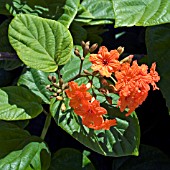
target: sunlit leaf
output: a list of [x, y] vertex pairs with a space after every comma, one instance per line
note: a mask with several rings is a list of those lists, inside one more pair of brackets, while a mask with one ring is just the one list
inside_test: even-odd
[[3, 120], [21, 120], [30, 119], [35, 117], [41, 113], [43, 109], [41, 105], [41, 99], [29, 90], [25, 88], [16, 86], [7, 86], [9, 87], [5, 87], [0, 90], [0, 119]]
[[52, 72], [58, 70], [58, 65], [62, 65], [66, 63], [69, 59], [71, 55], [71, 51], [73, 46], [72, 38], [70, 32], [60, 23], [56, 21], [52, 20], [46, 19], [32, 15], [26, 14], [18, 14], [12, 21], [9, 26], [9, 39], [11, 44], [17, 53], [20, 59], [27, 65], [33, 68], [41, 70], [47, 72]]
[[132, 26], [136, 25], [137, 26], [149, 26], [162, 24], [170, 22], [170, 5], [169, 0], [156, 0], [158, 1], [150, 0], [132, 0], [134, 1], [126, 0], [113, 0], [114, 9], [115, 17], [115, 27]]
[[68, 133], [73, 137], [83, 144], [87, 147], [101, 154], [109, 156], [115, 156], [115, 157], [119, 156], [134, 155], [138, 155], [138, 151], [140, 135], [139, 128], [138, 120], [136, 116], [135, 111], [131, 116], [127, 117], [126, 118], [125, 113], [120, 113], [119, 109], [107, 104], [107, 103], [103, 104], [103, 106], [107, 109], [109, 118], [116, 118], [117, 122], [117, 126], [109, 128], [111, 129], [109, 130], [96, 130], [90, 129], [85, 126], [83, 126], [81, 122], [81, 118], [77, 116], [69, 106], [69, 100], [65, 100], [65, 103], [67, 110], [64, 112], [61, 111], [61, 101], [59, 104], [59, 101], [56, 108], [52, 106], [56, 104], [55, 103], [51, 103], [51, 108], [50, 110], [57, 124]]
[[[32, 170], [36, 169], [37, 170], [44, 170], [48, 169], [50, 161], [50, 156], [49, 151], [45, 143], [41, 142], [41, 143], [36, 142], [32, 142], [27, 145], [21, 150], [14, 151], [9, 154], [4, 158], [0, 160], [0, 168], [6, 170], [11, 170], [11, 168], [17, 170], [28, 170], [26, 169]], [[41, 161], [41, 158], [47, 161], [46, 162], [42, 167]], [[42, 158], [43, 157], [45, 158]]]

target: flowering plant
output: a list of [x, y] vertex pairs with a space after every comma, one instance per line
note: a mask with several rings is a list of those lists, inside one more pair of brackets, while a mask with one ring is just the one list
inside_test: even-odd
[[[141, 153], [139, 152], [140, 138], [140, 128], [138, 118], [135, 111], [146, 99], [150, 90], [162, 90], [162, 86], [161, 82], [165, 82], [166, 78], [161, 72], [163, 61], [156, 58], [152, 53], [155, 49], [151, 37], [158, 33], [154, 28], [148, 27], [146, 34], [146, 42], [148, 53], [151, 57], [149, 65], [144, 64], [133, 55], [124, 53], [124, 47], [118, 46], [112, 49], [102, 44], [102, 35], [106, 31], [104, 25], [115, 23], [115, 27], [136, 25], [137, 26], [149, 26], [161, 24], [165, 24], [168, 20], [167, 14], [163, 15], [162, 5], [160, 5], [159, 16], [164, 15], [163, 19], [156, 18], [147, 11], [140, 18], [138, 13], [132, 16], [133, 20], [130, 18], [128, 10], [135, 11], [127, 0], [121, 2], [114, 0], [98, 1], [91, 2], [87, 0], [80, 1], [78, 0], [73, 1], [69, 0], [64, 1], [35, 1], [10, 0], [0, 2], [0, 14], [6, 17], [0, 27], [0, 36], [2, 37], [0, 41], [0, 63], [1, 71], [11, 71], [15, 78], [10, 82], [2, 81], [0, 92], [0, 169], [37, 169], [88, 169], [95, 169], [89, 158], [89, 151], [97, 153], [101, 155], [113, 157], [119, 157], [133, 155], [137, 156]], [[86, 148], [81, 152], [72, 148], [60, 148], [50, 149], [57, 145], [60, 139], [62, 144], [66, 142], [65, 137], [62, 142], [60, 135], [57, 140], [56, 144], [50, 145], [54, 138], [50, 139], [48, 135], [53, 124], [69, 134]], [[36, 132], [40, 127], [40, 134], [35, 133], [30, 130], [35, 126]], [[56, 135], [60, 129], [57, 131], [52, 130], [52, 136]], [[169, 107], [169, 101], [166, 97], [164, 89], [163, 91]], [[122, 14], [120, 9], [125, 9], [125, 14]], [[150, 3], [144, 3], [149, 9]], [[38, 120], [40, 124], [34, 122], [34, 120]], [[158, 52], [158, 56], [166, 51], [160, 53]], [[165, 8], [169, 5], [165, 3]], [[138, 0], [134, 1], [139, 4]]]

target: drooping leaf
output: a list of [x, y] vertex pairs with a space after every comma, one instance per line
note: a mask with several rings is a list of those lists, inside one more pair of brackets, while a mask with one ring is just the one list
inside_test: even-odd
[[[70, 80], [76, 76], [79, 72], [80, 66], [80, 58], [76, 56], [75, 57], [74, 50], [73, 48], [71, 59], [70, 58], [69, 62], [67, 62], [61, 70], [62, 77], [65, 82], [69, 81]], [[82, 70], [81, 74], [82, 72], [83, 74], [83, 70], [86, 69], [86, 70], [90, 68], [91, 66], [91, 64], [89, 60], [89, 55], [87, 55], [84, 60]], [[80, 46], [76, 46], [79, 50], [80, 52], [81, 57], [83, 52], [81, 47]]]
[[56, 73], [50, 74], [39, 70], [27, 68], [23, 74], [20, 77], [18, 81], [18, 85], [22, 86], [26, 86], [28, 88], [34, 93], [42, 99], [45, 103], [49, 104], [50, 102], [50, 96], [53, 94], [48, 90], [46, 88], [46, 86], [50, 84], [50, 81], [48, 79], [48, 75], [52, 75], [56, 77], [57, 77], [57, 75]]
[[115, 17], [115, 27], [132, 26], [136, 25], [137, 26], [149, 26], [162, 24], [170, 22], [170, 5], [169, 0], [156, 0], [158, 1], [150, 0], [152, 1], [144, 0], [135, 0], [131, 1], [127, 0], [119, 1], [121, 0], [113, 0], [114, 9]]
[[163, 24], [165, 25], [161, 25], [152, 27], [148, 27], [146, 31], [146, 44], [148, 56], [149, 63], [151, 66], [151, 63], [156, 62], [157, 67], [156, 68], [160, 76], [160, 82], [158, 82], [158, 88], [159, 86], [163, 95], [166, 100], [166, 104], [170, 112], [170, 100], [169, 95], [170, 97], [170, 85], [169, 87], [170, 81], [170, 69], [169, 65], [170, 57], [169, 59], [170, 53], [169, 43], [170, 37], [170, 33], [169, 35], [170, 29], [170, 24]]
[[[11, 170], [11, 168], [17, 170], [38, 170], [47, 170], [49, 166], [50, 162], [50, 154], [48, 149], [45, 143], [41, 142], [41, 143], [36, 142], [32, 142], [27, 145], [21, 150], [14, 151], [9, 154], [4, 158], [0, 160], [0, 169]], [[41, 159], [46, 160], [46, 162], [41, 163]]]
[[27, 144], [32, 141], [42, 141], [39, 137], [33, 136], [30, 135], [28, 131], [24, 130], [13, 124], [8, 122], [2, 121], [0, 121], [0, 155], [0, 159], [1, 159], [10, 153], [10, 152], [15, 151], [19, 149], [21, 149]]
[[56, 21], [43, 18], [27, 14], [18, 14], [12, 21], [9, 26], [9, 39], [11, 44], [17, 53], [20, 59], [27, 65], [33, 68], [41, 70], [47, 72], [53, 72], [58, 69], [58, 65], [62, 65], [66, 63], [69, 59], [71, 55], [71, 51], [73, 46], [72, 38], [70, 32], [60, 23]]
[[54, 107], [55, 103], [51, 103], [51, 107], [50, 110], [57, 124], [68, 133], [73, 137], [83, 144], [87, 147], [99, 153], [104, 155], [117, 157], [119, 156], [134, 155], [138, 155], [139, 140], [140, 136], [138, 120], [136, 116], [135, 111], [131, 116], [127, 117], [126, 118], [125, 113], [121, 113], [118, 108], [116, 108], [106, 103], [102, 105], [107, 109], [109, 118], [116, 118], [117, 122], [117, 126], [109, 128], [111, 129], [109, 130], [96, 130], [90, 129], [85, 126], [83, 126], [81, 122], [81, 118], [77, 116], [69, 106], [69, 102], [68, 98], [65, 102], [66, 108], [67, 108], [65, 112], [61, 112], [61, 102], [58, 101], [58, 103], [56, 107]]
[[87, 170], [95, 170], [94, 166], [93, 165], [89, 159], [83, 154], [79, 151], [75, 149], [71, 148], [62, 148], [55, 153], [52, 158], [51, 163], [49, 170], [69, 170], [67, 169], [76, 170], [82, 170], [80, 169]]
[[0, 89], [0, 119], [3, 120], [21, 120], [30, 119], [35, 117], [41, 113], [43, 109], [41, 105], [41, 99], [29, 90], [25, 88], [17, 86], [10, 86]]

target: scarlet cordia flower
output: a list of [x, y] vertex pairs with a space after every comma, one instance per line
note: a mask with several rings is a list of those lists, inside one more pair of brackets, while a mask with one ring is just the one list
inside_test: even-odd
[[69, 89], [65, 90], [65, 91], [67, 95], [71, 100], [70, 101], [70, 107], [75, 108], [79, 107], [81, 104], [81, 100], [83, 100], [90, 101], [92, 98], [91, 94], [88, 92], [87, 91], [88, 89], [85, 84], [83, 84], [80, 86], [78, 86], [78, 84], [76, 82], [72, 81], [68, 83], [69, 87]]
[[109, 130], [111, 126], [115, 126], [116, 125], [116, 121], [115, 119], [109, 120], [104, 120], [103, 116], [101, 115], [107, 114], [107, 110], [105, 108], [101, 107], [99, 101], [95, 100], [91, 102], [84, 102], [82, 105], [82, 107], [80, 107], [74, 110], [74, 112], [78, 115], [82, 117], [82, 123], [86, 126], [93, 129], [98, 130], [102, 129]]
[[131, 114], [139, 105], [141, 105], [146, 98], [150, 89], [149, 83], [150, 84], [152, 85], [154, 90], [156, 89], [160, 89], [156, 86], [155, 82], [157, 82], [161, 79], [160, 78], [157, 72], [155, 70], [156, 66], [155, 62], [152, 66], [150, 70], [150, 73], [148, 73], [148, 65], [147, 67], [144, 63], [140, 66], [138, 66], [137, 61], [133, 61], [132, 65], [131, 67], [129, 63], [123, 63], [120, 69], [120, 70], [115, 72], [115, 76], [117, 80], [117, 82], [115, 86], [118, 92], [120, 97], [118, 101], [118, 106], [120, 106], [120, 110], [124, 112], [125, 108], [129, 108], [128, 113], [125, 115], [127, 116]]
[[74, 82], [70, 82], [69, 85], [69, 89], [65, 90], [67, 95], [70, 99], [70, 103], [69, 104], [74, 110], [74, 112], [82, 118], [82, 123], [86, 126], [93, 129], [98, 130], [103, 129], [107, 130], [112, 126], [116, 125], [116, 121], [115, 119], [111, 120], [107, 121], [109, 120], [104, 121], [104, 119], [102, 115], [107, 114], [107, 110], [104, 108], [100, 106], [100, 102], [97, 100], [96, 100], [87, 92], [88, 88], [84, 85], [78, 86], [78, 84]]
[[112, 50], [109, 52], [107, 48], [105, 46], [101, 46], [98, 52], [98, 54], [91, 54], [90, 56], [90, 60], [92, 63], [92, 67], [90, 67], [94, 70], [92, 71], [99, 71], [99, 73], [103, 76], [110, 77], [112, 73], [118, 70], [119, 70], [120, 66], [120, 62], [118, 61], [119, 55], [118, 51], [116, 50]]

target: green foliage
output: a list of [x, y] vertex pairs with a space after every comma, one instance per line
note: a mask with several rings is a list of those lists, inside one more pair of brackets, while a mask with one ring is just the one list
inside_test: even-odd
[[153, 27], [148, 27], [146, 31], [146, 43], [148, 54], [148, 59], [150, 64], [154, 62], [156, 62], [157, 66], [157, 69], [161, 79], [158, 85], [160, 88], [162, 92], [165, 99], [170, 112], [170, 97], [169, 99], [170, 93], [170, 85], [169, 87], [170, 81], [170, 69], [167, 64], [169, 63], [169, 59], [170, 53], [169, 47], [170, 33], [169, 35], [170, 29], [170, 24], [163, 24], [165, 25], [161, 25]]
[[127, 0], [119, 1], [121, 0], [113, 0], [114, 9], [115, 15], [115, 27], [130, 26], [135, 26], [133, 25], [140, 26], [150, 26], [162, 24], [170, 22], [170, 5], [169, 0], [159, 0], [155, 1], [151, 0], [152, 1], [144, 0], [135, 0], [131, 1]]
[[[48, 169], [50, 161], [50, 156], [49, 151], [45, 144], [46, 143], [40, 142], [42, 143], [35, 142], [31, 142], [23, 148], [23, 149], [11, 152], [11, 153], [2, 159], [0, 161], [0, 168], [6, 170], [11, 170], [11, 167], [16, 170], [33, 170], [35, 169], [40, 170], [44, 170]], [[46, 162], [42, 165], [40, 160], [41, 158], [46, 160]]]
[[41, 99], [33, 94], [30, 90], [27, 89], [22, 87], [12, 86], [7, 86], [9, 87], [5, 87], [0, 90], [0, 98], [4, 100], [0, 100], [0, 119], [3, 120], [21, 120], [30, 119], [35, 117], [41, 113], [43, 109], [41, 105]]
[[107, 104], [103, 104], [107, 110], [110, 117], [111, 118], [117, 117], [116, 118], [117, 122], [117, 126], [113, 127], [112, 126], [110, 130], [97, 130], [97, 131], [90, 129], [85, 126], [84, 127], [81, 123], [81, 119], [77, 116], [75, 114], [71, 108], [69, 106], [69, 101], [68, 98], [65, 102], [66, 108], [67, 108], [65, 112], [61, 112], [61, 102], [56, 102], [51, 103], [51, 107], [50, 110], [57, 124], [68, 133], [73, 137], [86, 146], [94, 151], [104, 155], [118, 157], [116, 156], [133, 155], [138, 155], [138, 151], [140, 134], [139, 129], [138, 120], [135, 113], [128, 117], [125, 117], [124, 114], [119, 111], [119, 109], [114, 107]]
[[53, 75], [58, 76], [55, 73], [51, 74], [38, 70], [29, 68], [28, 67], [20, 77], [18, 81], [18, 85], [23, 86], [25, 86], [31, 90], [29, 91], [31, 91], [41, 98], [44, 102], [45, 103], [49, 104], [50, 102], [50, 96], [53, 94], [47, 90], [46, 87], [51, 82], [48, 79], [48, 75]]
[[[50, 163], [51, 156], [47, 144], [43, 142], [49, 126], [50, 126], [51, 116], [55, 119], [56, 124], [78, 141], [90, 149], [100, 154], [107, 156], [118, 157], [132, 155], [139, 156], [138, 160], [141, 164], [136, 166], [133, 158], [125, 157], [114, 161], [112, 168], [118, 170], [135, 169], [146, 169], [151, 167], [155, 162], [154, 158], [155, 152], [145, 147], [139, 150], [140, 136], [140, 128], [135, 111], [128, 118], [125, 115], [127, 111], [121, 112], [117, 106], [119, 95], [112, 93], [104, 94], [98, 91], [101, 86], [98, 76], [84, 74], [83, 70], [87, 70], [91, 72], [91, 64], [89, 61], [89, 53], [84, 59], [80, 58], [84, 57], [82, 48], [79, 46], [82, 40], [86, 41], [90, 41], [91, 45], [96, 42], [100, 45], [102, 42], [102, 38], [101, 34], [105, 32], [105, 24], [114, 24], [115, 27], [134, 26], [153, 26], [146, 29], [146, 43], [149, 63], [156, 62], [158, 71], [161, 77], [161, 80], [158, 85], [163, 93], [168, 108], [170, 108], [169, 91], [170, 77], [170, 71], [167, 65], [170, 52], [168, 48], [169, 42], [170, 21], [170, 4], [168, 0], [149, 1], [145, 0], [122, 0], [124, 1], [116, 0], [55, 0], [0, 0], [0, 13], [9, 17], [0, 26], [0, 68], [1, 86], [11, 83], [11, 86], [0, 88], [0, 169], [5, 170], [10, 170], [12, 169], [21, 170], [74, 169], [94, 169], [93, 165], [86, 155], [74, 149], [68, 148], [58, 150], [52, 157], [51, 166]], [[64, 91], [67, 83], [72, 80], [80, 85], [92, 81], [92, 88], [88, 91], [93, 94], [103, 107], [107, 110], [108, 114], [104, 115], [104, 119], [117, 119], [117, 125], [110, 128], [110, 130], [94, 130], [89, 128], [82, 124], [81, 118], [75, 114], [73, 110], [69, 105], [69, 100]], [[24, 128], [29, 124], [29, 120], [38, 116], [43, 110], [47, 117], [40, 139], [40, 137], [31, 136]], [[23, 70], [15, 78], [12, 83], [12, 79], [6, 70], [11, 71], [19, 67]], [[81, 57], [76, 56], [73, 48], [76, 44]], [[48, 76], [56, 76], [56, 81], [49, 81]], [[47, 88], [48, 84], [58, 90], [54, 91]], [[148, 155], [151, 159], [151, 164], [145, 166], [148, 159]], [[162, 161], [165, 157], [162, 158], [158, 157], [157, 161]], [[79, 64], [83, 63], [81, 70]], [[114, 84], [110, 79], [109, 83]]]
[[67, 169], [76, 170], [95, 170], [94, 166], [93, 165], [89, 159], [83, 154], [79, 151], [75, 149], [69, 148], [62, 148], [55, 153], [52, 158], [51, 163], [49, 170], [69, 170]]
[[33, 136], [30, 135], [28, 131], [22, 129], [12, 123], [9, 123], [4, 121], [0, 121], [0, 127], [1, 125], [0, 132], [0, 159], [1, 159], [9, 154], [10, 152], [19, 150], [23, 148], [26, 145], [31, 142], [35, 141], [40, 142], [42, 141], [39, 137]]
[[9, 39], [11, 44], [16, 51], [20, 59], [27, 65], [33, 68], [41, 70], [47, 72], [52, 72], [58, 70], [58, 65], [62, 65], [66, 63], [69, 59], [71, 55], [71, 51], [73, 46], [72, 43], [72, 38], [69, 32], [63, 25], [56, 21], [44, 19], [39, 17], [27, 14], [20, 14], [15, 17], [12, 21], [9, 26]]

